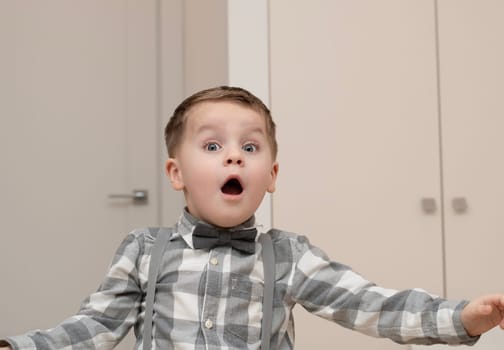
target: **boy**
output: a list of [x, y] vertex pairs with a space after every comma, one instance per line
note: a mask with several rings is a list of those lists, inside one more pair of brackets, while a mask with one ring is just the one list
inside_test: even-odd
[[[241, 88], [219, 87], [197, 93], [183, 101], [175, 111], [165, 130], [169, 158], [166, 163], [166, 172], [174, 189], [184, 192], [186, 207], [172, 234], [162, 262], [157, 282], [152, 335], [154, 348], [163, 349], [258, 349], [260, 345], [263, 287], [262, 246], [253, 238], [247, 249], [221, 245], [210, 247], [202, 246], [195, 228], [203, 223], [217, 227], [230, 238], [240, 229], [255, 229], [254, 214], [266, 192], [274, 192], [278, 169], [275, 127], [268, 109], [258, 98]], [[311, 245], [305, 237], [272, 229], [271, 234], [276, 259], [272, 343], [272, 349], [292, 349], [294, 345], [292, 309], [297, 302], [314, 314], [334, 321], [344, 326], [376, 337], [387, 337], [399, 343], [429, 344], [434, 343], [473, 344], [481, 334], [498, 325], [504, 328], [504, 295], [482, 296], [471, 302], [452, 302], [428, 294], [420, 290], [396, 291], [383, 289], [367, 281], [344, 265], [329, 261], [321, 250]], [[9, 338], [1, 345], [15, 349], [88, 348], [111, 349], [134, 325], [137, 338], [136, 348], [143, 348], [142, 336], [146, 285], [152, 247], [156, 237], [153, 229], [134, 230], [119, 248], [106, 277], [99, 290], [84, 302], [78, 314], [52, 329]]]

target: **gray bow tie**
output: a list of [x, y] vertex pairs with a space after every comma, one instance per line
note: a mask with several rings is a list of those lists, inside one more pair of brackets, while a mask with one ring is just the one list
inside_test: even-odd
[[257, 233], [257, 228], [231, 229], [223, 229], [200, 223], [195, 226], [192, 236], [193, 244], [195, 249], [211, 249], [220, 246], [229, 246], [245, 253], [251, 254], [255, 252], [255, 240]]

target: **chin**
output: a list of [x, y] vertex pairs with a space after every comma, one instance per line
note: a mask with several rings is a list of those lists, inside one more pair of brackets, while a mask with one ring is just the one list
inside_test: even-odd
[[211, 223], [215, 226], [223, 228], [229, 228], [237, 226], [247, 220], [233, 220], [225, 219], [223, 220], [219, 220], [215, 222]]
[[211, 222], [209, 222], [215, 226], [216, 226], [224, 228], [228, 228], [237, 226], [243, 223], [251, 217], [253, 215], [243, 216], [242, 215], [236, 216], [232, 216], [228, 214], [217, 218]]

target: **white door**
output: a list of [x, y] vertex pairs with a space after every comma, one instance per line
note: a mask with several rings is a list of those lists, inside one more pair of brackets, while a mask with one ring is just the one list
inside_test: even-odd
[[[102, 0], [70, 1], [5, 1], [0, 2], [0, 149], [1, 168], [0, 183], [0, 219], [2, 230], [0, 237], [0, 337], [17, 334], [35, 328], [49, 328], [76, 312], [82, 299], [98, 287], [119, 243], [130, 230], [138, 226], [159, 225], [161, 218], [158, 202], [159, 187], [162, 180], [160, 145], [162, 132], [158, 121], [156, 11], [155, 1]], [[147, 190], [147, 202], [109, 198], [109, 194], [132, 194], [134, 190]]]
[[445, 170], [447, 242], [447, 275], [448, 297], [474, 297], [483, 293], [503, 291], [503, 283], [498, 277], [501, 271], [501, 256], [504, 243], [504, 163], [501, 158], [504, 147], [504, 73], [504, 42], [503, 38], [504, 26], [501, 15], [504, 11], [504, 3], [490, 0], [478, 1], [443, 0], [439, 3], [441, 56], [441, 77]]
[[[504, 169], [502, 160], [504, 118], [503, 90], [504, 72], [502, 65], [504, 58], [502, 14], [504, 3], [496, 1], [446, 0], [427, 2], [419, 1], [316, 1], [317, 6], [299, 1], [271, 2], [271, 93], [272, 109], [279, 126], [280, 154], [280, 177], [273, 208], [275, 226], [305, 232], [315, 244], [321, 245], [335, 259], [351, 265], [379, 283], [393, 287], [419, 286], [442, 295], [443, 259], [446, 263], [446, 291], [449, 298], [469, 298], [492, 291], [503, 292], [500, 277], [500, 250], [504, 242], [502, 233], [504, 226], [502, 205]], [[394, 349], [400, 346], [388, 342], [363, 338], [341, 330], [302, 313], [296, 322], [298, 347], [328, 348], [336, 344], [345, 348]], [[503, 347], [502, 332], [497, 329], [482, 338], [474, 348], [488, 350]], [[440, 88], [436, 75], [436, 10], [439, 17], [439, 36]], [[419, 210], [422, 196], [439, 207], [428, 214]], [[441, 222], [440, 198], [444, 198], [444, 220]], [[441, 116], [437, 115], [438, 91]], [[441, 170], [439, 154], [441, 150], [443, 164]], [[445, 245], [441, 240], [444, 225]], [[448, 346], [432, 346], [436, 349], [444, 349]]]
[[[425, 213], [421, 205], [423, 198], [439, 203], [440, 191], [437, 107], [434, 2], [421, 1], [288, 1], [270, 2], [271, 54], [271, 107], [278, 126], [280, 174], [273, 204], [274, 226], [307, 235], [313, 243], [321, 247], [335, 260], [349, 265], [377, 283], [390, 288], [421, 287], [442, 295], [442, 251], [440, 210]], [[332, 348], [385, 350], [406, 348], [386, 340], [366, 337], [302, 312], [296, 312], [296, 344], [301, 349], [327, 349]]]
[[[443, 0], [438, 2], [439, 10], [439, 19], [442, 105], [446, 228], [447, 296], [453, 298], [473, 298], [482, 294], [504, 291], [504, 287], [501, 277], [502, 267], [502, 248], [504, 244], [504, 164], [503, 160], [504, 140], [504, 48], [502, 15], [504, 11], [504, 2], [492, 0]], [[504, 348], [504, 334], [497, 330], [484, 337], [474, 348], [480, 350], [490, 350]]]

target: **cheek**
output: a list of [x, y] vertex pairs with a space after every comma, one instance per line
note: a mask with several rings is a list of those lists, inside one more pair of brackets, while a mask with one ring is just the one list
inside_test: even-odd
[[266, 188], [270, 185], [272, 181], [271, 164], [267, 163], [268, 164], [262, 164], [262, 166], [257, 168], [257, 170], [252, 173], [251, 176], [252, 181], [256, 184], [262, 188]]
[[211, 190], [215, 187], [216, 179], [216, 174], [215, 169], [211, 168], [209, 164], [199, 164], [201, 165], [196, 167], [185, 169], [185, 173], [184, 178], [185, 184], [188, 190], [195, 189], [199, 192], [206, 193]]

